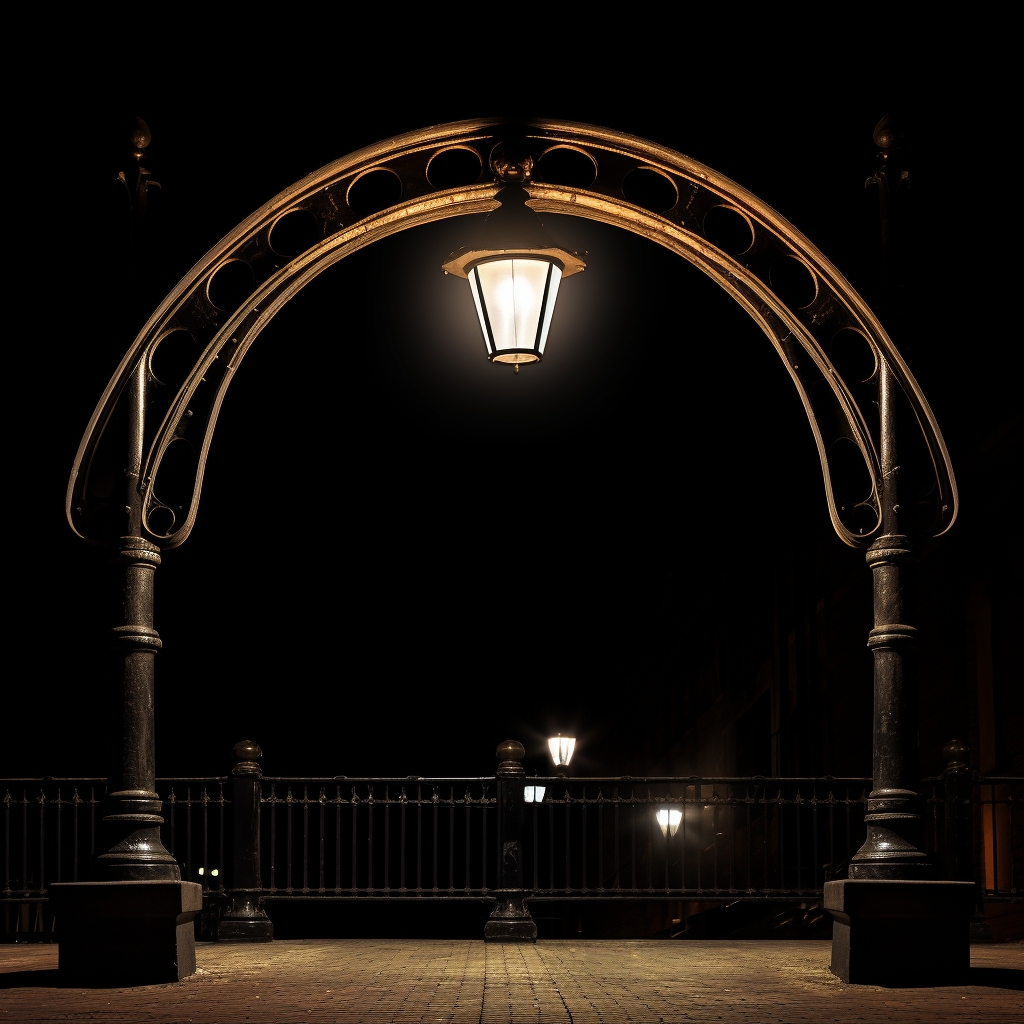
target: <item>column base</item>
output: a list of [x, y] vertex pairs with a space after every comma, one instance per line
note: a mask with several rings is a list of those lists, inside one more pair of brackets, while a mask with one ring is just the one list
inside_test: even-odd
[[856, 879], [825, 882], [824, 907], [834, 917], [831, 972], [846, 983], [900, 986], [952, 985], [965, 983], [970, 965], [970, 920], [975, 908], [976, 890], [973, 882]]
[[61, 983], [93, 987], [105, 987], [167, 983], [181, 980], [196, 973], [194, 919], [202, 908], [202, 887], [197, 883], [174, 881], [56, 882], [48, 891], [55, 915]]
[[219, 920], [217, 927], [217, 942], [269, 942], [273, 940], [273, 924], [260, 904], [257, 897], [250, 894], [233, 894], [227, 910]]
[[537, 942], [537, 926], [525, 905], [525, 893], [521, 891], [508, 890], [497, 894], [496, 906], [485, 925], [484, 932], [485, 942]]

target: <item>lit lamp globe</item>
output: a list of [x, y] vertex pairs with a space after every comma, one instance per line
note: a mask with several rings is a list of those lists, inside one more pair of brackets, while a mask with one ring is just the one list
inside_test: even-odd
[[549, 748], [558, 775], [568, 775], [568, 766], [574, 751], [576, 739], [572, 737], [564, 737], [560, 734], [548, 740]]
[[501, 205], [486, 218], [480, 244], [455, 251], [442, 266], [445, 273], [468, 279], [479, 320], [487, 356], [492, 362], [511, 364], [517, 373], [521, 364], [539, 361], [543, 357], [561, 280], [585, 269], [586, 264], [580, 255], [555, 245], [544, 230], [536, 213], [525, 205], [530, 193], [517, 185], [508, 183], [496, 196]]
[[655, 815], [664, 837], [673, 836], [677, 833], [682, 817], [682, 813], [680, 809], [666, 808], [660, 808]]

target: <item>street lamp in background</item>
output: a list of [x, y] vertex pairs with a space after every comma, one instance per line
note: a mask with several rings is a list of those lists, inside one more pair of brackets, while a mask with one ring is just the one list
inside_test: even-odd
[[557, 736], [548, 740], [549, 749], [555, 766], [556, 773], [560, 776], [567, 777], [569, 773], [568, 766], [574, 751], [576, 739], [572, 737], [564, 737], [559, 733]]
[[682, 811], [676, 808], [663, 808], [658, 809], [656, 813], [656, 818], [664, 837], [674, 836], [677, 832], [682, 818]]

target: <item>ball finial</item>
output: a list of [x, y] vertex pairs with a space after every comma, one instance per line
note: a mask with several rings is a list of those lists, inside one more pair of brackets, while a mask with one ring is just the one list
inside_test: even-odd
[[525, 748], [519, 741], [509, 739], [502, 742], [496, 749], [496, 756], [499, 761], [497, 774], [505, 776], [512, 775], [524, 775], [524, 770], [521, 761], [525, 754]]
[[965, 740], [959, 738], [955, 738], [946, 743], [943, 749], [943, 758], [948, 769], [964, 767], [965, 768], [969, 766], [969, 748]]
[[262, 750], [258, 744], [251, 740], [242, 740], [234, 745], [232, 753], [237, 763], [233, 770], [233, 774], [246, 774], [259, 772], [258, 760], [263, 756]]

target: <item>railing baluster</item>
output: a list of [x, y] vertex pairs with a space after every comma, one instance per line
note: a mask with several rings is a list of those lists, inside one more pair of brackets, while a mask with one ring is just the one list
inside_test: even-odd
[[73, 790], [72, 803], [73, 812], [72, 823], [72, 881], [78, 881], [78, 856], [79, 826], [80, 798], [77, 785]]
[[581, 832], [582, 830], [580, 857], [581, 873], [581, 890], [585, 893], [587, 890], [587, 854], [588, 856], [586, 813], [587, 812], [586, 795], [586, 785], [582, 783], [581, 810]]
[[448, 887], [449, 891], [454, 891], [454, 868], [455, 846], [455, 810], [454, 785], [450, 786], [450, 792], [448, 804], [449, 808], [449, 854]]
[[358, 887], [357, 871], [358, 853], [358, 796], [356, 786], [353, 785], [351, 792], [352, 797], [351, 808], [351, 831], [352, 835], [351, 840], [352, 847], [351, 852], [351, 888], [354, 893]]
[[422, 786], [417, 784], [416, 793], [416, 827], [417, 831], [416, 848], [416, 889], [422, 892]]
[[571, 878], [571, 814], [572, 800], [569, 783], [565, 782], [565, 789], [565, 888], [570, 891], [572, 887]]
[[374, 790], [372, 784], [368, 786], [367, 807], [367, 817], [368, 821], [367, 830], [368, 865], [367, 884], [368, 891], [373, 891], [373, 828]]
[[389, 787], [385, 784], [384, 799], [384, 880], [383, 886], [386, 893], [389, 889], [390, 841], [390, 806]]
[[270, 785], [270, 791], [268, 801], [270, 805], [270, 822], [269, 826], [270, 846], [270, 889], [275, 892], [277, 888], [276, 857], [277, 852], [276, 835], [277, 807], [276, 785], [273, 781]]
[[46, 864], [43, 858], [46, 853], [46, 794], [40, 787], [39, 796], [39, 881], [36, 886], [40, 892], [46, 892]]
[[341, 806], [342, 802], [341, 793], [341, 787], [336, 784], [334, 800], [335, 810], [335, 874], [334, 879], [335, 883], [334, 888], [336, 892], [341, 892]]
[[465, 863], [464, 886], [466, 891], [470, 891], [471, 871], [471, 795], [467, 785], [464, 797], [465, 807], [466, 812], [465, 819]]
[[307, 893], [309, 888], [308, 881], [309, 847], [309, 809], [308, 786], [303, 784], [302, 805], [303, 831], [302, 866], [302, 891]]
[[406, 891], [406, 797], [405, 787], [403, 786], [400, 791], [400, 842], [399, 846], [400, 858], [400, 891]]
[[292, 786], [286, 784], [285, 805], [285, 889], [289, 893], [293, 888], [293, 799]]
[[614, 881], [616, 890], [621, 889], [620, 872], [620, 822], [619, 813], [620, 807], [619, 786], [613, 787], [613, 826], [614, 848], [613, 854], [614, 858]]
[[485, 784], [482, 793], [480, 806], [482, 821], [482, 828], [481, 833], [482, 837], [481, 856], [481, 891], [487, 892], [487, 864], [488, 854], [487, 831], [488, 818], [487, 813], [488, 804], [486, 798], [486, 786]]
[[319, 805], [319, 880], [318, 891], [324, 892], [326, 888], [325, 883], [325, 821], [326, 801], [325, 788], [321, 785], [318, 799]]

